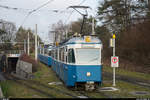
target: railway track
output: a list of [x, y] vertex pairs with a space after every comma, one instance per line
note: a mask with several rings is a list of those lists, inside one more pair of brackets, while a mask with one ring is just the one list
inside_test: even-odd
[[[60, 94], [62, 94], [68, 96], [72, 98], [94, 98], [94, 96], [89, 96], [87, 91], [74, 90], [72, 89], [70, 90], [74, 92], [74, 94], [69, 93], [59, 89], [52, 87], [47, 86], [37, 81], [33, 80], [26, 80], [28, 81], [23, 80], [23, 81], [18, 78], [13, 76], [9, 74], [10, 75], [6, 74], [8, 75], [4, 75], [7, 80], [11, 80], [18, 84], [22, 85], [32, 90], [48, 97], [49, 98], [57, 98], [56, 96], [51, 94], [44, 91], [42, 90], [44, 89], [48, 89]], [[107, 98], [111, 98], [112, 96], [107, 95], [104, 93], [99, 92], [95, 91], [93, 92], [96, 93], [96, 92], [101, 94], [102, 95]], [[43, 89], [39, 89], [35, 87], [32, 87], [31, 84], [35, 84], [37, 86], [42, 88]]]
[[[68, 96], [72, 98], [95, 98], [94, 93], [97, 93], [106, 98], [116, 98], [116, 95], [112, 95], [108, 94], [105, 92], [97, 91], [99, 90], [92, 91], [92, 94], [90, 94], [90, 91], [76, 90], [71, 90], [73, 91], [72, 93], [66, 92], [62, 90], [58, 89], [54, 87], [51, 87], [37, 81], [33, 80], [29, 80], [25, 81], [25, 80], [23, 81], [19, 79], [18, 78], [11, 75], [4, 75], [6, 79], [12, 80], [13, 81], [17, 83], [18, 84], [20, 84], [32, 90], [42, 94], [43, 95], [44, 95], [50, 98], [57, 98], [56, 96], [50, 93], [44, 91], [42, 91], [47, 89], [53, 91], [56, 93], [57, 93]], [[116, 75], [116, 79], [119, 80], [133, 84], [135, 84], [139, 86], [149, 88], [150, 90], [150, 83], [147, 81], [142, 79], [136, 78], [131, 77], [122, 75]], [[103, 76], [108, 78], [112, 78], [112, 73], [107, 72], [103, 72]], [[41, 89], [35, 87], [32, 87], [31, 84], [35, 84], [37, 86], [43, 88]]]
[[81, 98], [95, 98], [95, 96], [94, 95], [90, 95], [90, 93], [94, 93], [93, 94], [97, 93], [101, 96], [103, 97], [101, 98], [113, 98], [113, 96], [108, 94], [101, 91], [97, 91], [99, 90], [97, 89], [90, 91], [86, 91], [85, 88], [81, 87], [77, 87], [79, 88], [71, 88], [72, 91], [76, 92], [76, 94], [80, 95], [77, 97], [81, 96]]
[[30, 84], [34, 84], [38, 86], [39, 87], [40, 87], [51, 90], [57, 93], [63, 94], [64, 95], [69, 96], [73, 98], [80, 98], [80, 96], [82, 96], [88, 98], [94, 98], [90, 96], [89, 96], [84, 92], [86, 91], [81, 91], [71, 90], [76, 94], [74, 95], [70, 93], [62, 91], [64, 90], [55, 89], [57, 88], [47, 86], [41, 83], [34, 80], [28, 80], [27, 82], [23, 81], [25, 82], [20, 82], [22, 81], [18, 78], [11, 75], [5, 75], [5, 77], [7, 80], [11, 80], [17, 83], [27, 87], [28, 88], [29, 88], [34, 91], [38, 92], [50, 98], [58, 98], [56, 97], [55, 96], [41, 90], [31, 86]]
[[[140, 86], [149, 88], [150, 90], [150, 82], [147, 80], [143, 80], [145, 79], [131, 77], [122, 75], [118, 75], [117, 73], [116, 78], [118, 80], [119, 80], [130, 83], [135, 84]], [[108, 78], [112, 78], [113, 74], [112, 76], [112, 73], [108, 72], [103, 72], [103, 76]]]
[[[31, 86], [30, 85], [19, 81], [18, 79], [11, 76], [11, 79], [10, 76], [6, 75], [5, 74], [5, 78], [9, 80], [11, 80], [20, 85], [22, 85], [34, 91], [42, 94], [49, 97], [50, 98], [56, 98], [54, 96], [45, 92], [40, 90], [40, 89], [35, 88]], [[13, 78], [13, 79], [12, 80], [12, 78]]]
[[[95, 98], [95, 97], [90, 95], [89, 97], [88, 93], [90, 93], [90, 92], [86, 91], [75, 91], [77, 94], [84, 98]], [[113, 97], [103, 92], [100, 92], [96, 90], [91, 92], [92, 94], [93, 93], [98, 93], [100, 95], [106, 98], [111, 98]], [[78, 95], [78, 97], [79, 97], [79, 96]]]
[[73, 98], [77, 98], [77, 96], [75, 95], [73, 95], [69, 93], [63, 91], [52, 87], [49, 87], [39, 82], [33, 80], [29, 80], [26, 82], [21, 82], [21, 80], [11, 75], [7, 76], [9, 75], [5, 75], [5, 78], [9, 80], [11, 80], [17, 83], [27, 87], [28, 88], [32, 89], [32, 90], [40, 93], [44, 95], [49, 97], [50, 98], [58, 98], [56, 97], [55, 96], [41, 90], [33, 87], [29, 84], [31, 83], [32, 84], [38, 85], [36, 86], [44, 88], [46, 89], [49, 89], [57, 93], [63, 94], [69, 96]]
[[[93, 98], [94, 97], [89, 96], [85, 93], [85, 91], [75, 91], [77, 95], [77, 94], [79, 95], [78, 97], [81, 98], [83, 96], [83, 98]], [[79, 96], [81, 96], [81, 97], [79, 97]]]
[[[46, 92], [45, 92], [47, 90], [46, 89], [53, 91], [56, 93], [57, 93], [68, 96], [72, 98], [95, 98], [95, 97], [94, 93], [98, 93], [99, 94], [105, 98], [116, 98], [116, 95], [112, 95], [108, 94], [105, 92], [97, 91], [99, 90], [92, 91], [92, 93], [91, 95], [89, 91], [77, 90], [72, 90], [73, 92], [73, 94], [68, 92], [66, 92], [62, 90], [58, 89], [54, 87], [51, 87], [37, 81], [33, 80], [26, 80], [28, 81], [23, 80], [23, 81], [19, 79], [18, 78], [11, 75], [4, 75], [6, 79], [7, 79], [11, 80], [18, 84], [20, 84], [34, 91], [46, 96], [50, 98], [59, 98], [54, 95], [50, 93]], [[130, 83], [135, 84], [139, 86], [146, 87], [150, 89], [150, 85], [148, 81], [147, 83], [146, 80], [142, 80], [137, 78], [130, 77], [122, 75], [116, 75], [116, 79], [119, 80]], [[112, 73], [107, 72], [103, 72], [103, 76], [105, 77], [112, 78]], [[35, 84], [37, 86], [43, 88], [41, 89], [35, 87], [32, 87], [31, 84]], [[45, 90], [45, 91], [42, 91], [44, 90]]]

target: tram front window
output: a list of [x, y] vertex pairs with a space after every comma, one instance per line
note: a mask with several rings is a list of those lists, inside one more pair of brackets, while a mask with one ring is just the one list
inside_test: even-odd
[[100, 50], [98, 49], [76, 49], [76, 53], [77, 63], [80, 64], [95, 64], [93, 65], [97, 64], [100, 64]]

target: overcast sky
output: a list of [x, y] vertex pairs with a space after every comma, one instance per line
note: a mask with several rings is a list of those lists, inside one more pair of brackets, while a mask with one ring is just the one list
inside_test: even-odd
[[[74, 11], [70, 18], [69, 17], [73, 9], [68, 9], [67, 11], [67, 7], [74, 5], [79, 5], [81, 2], [82, 4], [80, 5], [88, 6], [89, 6], [93, 9], [92, 10], [88, 10], [88, 14], [90, 15], [94, 15], [94, 12], [96, 15], [96, 10], [99, 3], [99, 1], [103, 1], [101, 0], [0, 0], [0, 6], [4, 6], [11, 7], [8, 9], [0, 7], [0, 19], [13, 22], [17, 27], [17, 28], [21, 25], [26, 28], [30, 28], [33, 30], [35, 30], [35, 24], [39, 25], [38, 26], [38, 34], [42, 39], [44, 41], [47, 43], [53, 41], [48, 38], [48, 31], [52, 30], [51, 29], [51, 25], [58, 22], [60, 20], [62, 20], [64, 22], [69, 23], [69, 22], [77, 20], [78, 18], [82, 18], [82, 17], [78, 12]], [[27, 17], [28, 13], [33, 10], [48, 2], [49, 1], [50, 1], [48, 4], [36, 11], [31, 14]], [[57, 10], [60, 12], [55, 12], [52, 10]], [[16, 9], [10, 9], [12, 8], [18, 8]], [[25, 17], [27, 19], [24, 21]], [[83, 1], [84, 3], [82, 3]]]

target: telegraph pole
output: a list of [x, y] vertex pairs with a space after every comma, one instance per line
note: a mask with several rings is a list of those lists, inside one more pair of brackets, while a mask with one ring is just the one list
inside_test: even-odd
[[30, 45], [29, 42], [30, 44], [29, 35], [29, 31], [28, 33], [28, 56], [30, 53]]
[[26, 40], [24, 38], [24, 51], [26, 54]]
[[37, 62], [37, 23], [36, 26], [34, 27], [36, 27], [35, 40], [35, 59]]
[[38, 38], [38, 46], [39, 48], [39, 44], [40, 40], [38, 36]]

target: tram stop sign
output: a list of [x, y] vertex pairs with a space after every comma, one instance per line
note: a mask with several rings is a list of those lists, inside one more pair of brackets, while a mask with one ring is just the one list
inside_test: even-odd
[[111, 67], [119, 67], [119, 57], [117, 56], [112, 56], [111, 59]]

